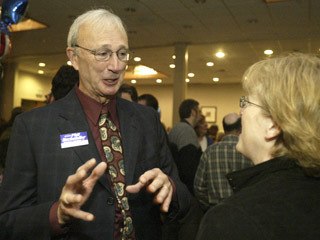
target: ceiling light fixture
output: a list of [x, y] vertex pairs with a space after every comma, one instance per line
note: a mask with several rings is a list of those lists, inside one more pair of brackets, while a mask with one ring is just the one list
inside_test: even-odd
[[135, 67], [134, 70], [134, 75], [154, 75], [158, 73], [158, 72], [153, 69], [143, 65], [139, 65]]
[[188, 77], [192, 77], [191, 78], [195, 76], [195, 74], [191, 72], [189, 74], [188, 72]]
[[42, 70], [38, 70], [38, 74], [44, 74], [44, 71]]
[[189, 83], [191, 81], [189, 80], [191, 79], [187, 78], [186, 77], [185, 82]]
[[41, 62], [37, 65], [40, 67], [45, 67], [47, 65], [45, 63]]
[[269, 55], [269, 56], [273, 54], [273, 50], [269, 49], [265, 50], [264, 53], [265, 55]]
[[219, 51], [214, 55], [219, 58], [224, 58], [225, 57], [225, 53], [221, 51]]
[[218, 82], [219, 80], [219, 78], [217, 77], [213, 77], [213, 79], [211, 79], [215, 82]]
[[176, 59], [176, 55], [172, 55], [172, 59]]
[[136, 84], [138, 82], [134, 79], [132, 79], [131, 82], [132, 84]]
[[68, 62], [67, 60], [67, 65], [72, 66], [72, 64], [70, 60]]
[[156, 79], [156, 83], [162, 83], [162, 79]]
[[170, 64], [169, 67], [173, 69], [175, 68], [175, 64]]
[[212, 62], [208, 62], [205, 64], [209, 67], [215, 66], [214, 65], [214, 63]]
[[136, 62], [140, 62], [141, 60], [141, 58], [139, 57], [134, 57], [134, 61]]

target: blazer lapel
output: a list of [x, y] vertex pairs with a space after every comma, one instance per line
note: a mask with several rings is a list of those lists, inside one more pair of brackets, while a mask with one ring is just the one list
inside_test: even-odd
[[[75, 92], [74, 88], [62, 101], [60, 105], [58, 105], [62, 107], [61, 111], [59, 115], [59, 124], [58, 128], [61, 134], [85, 132], [87, 133], [89, 144], [87, 145], [77, 147], [73, 147], [73, 149], [83, 164], [90, 159], [95, 157], [97, 164], [101, 162], [101, 159], [99, 154], [95, 143], [89, 126], [87, 122], [85, 114]], [[98, 180], [103, 186], [111, 191], [110, 186], [108, 182], [107, 177], [102, 177]]]
[[124, 164], [126, 176], [126, 184], [128, 185], [132, 184], [136, 162], [137, 160], [139, 146], [140, 140], [139, 127], [138, 120], [135, 115], [135, 114], [132, 110], [132, 106], [123, 100], [119, 98], [117, 100], [117, 112], [119, 117], [121, 137], [124, 151], [123, 152], [124, 160]]

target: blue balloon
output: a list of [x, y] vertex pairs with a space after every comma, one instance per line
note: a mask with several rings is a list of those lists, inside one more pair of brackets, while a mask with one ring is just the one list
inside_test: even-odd
[[18, 23], [21, 18], [25, 13], [28, 4], [28, 0], [4, 0], [2, 4], [2, 14], [1, 19], [5, 24], [9, 25]]

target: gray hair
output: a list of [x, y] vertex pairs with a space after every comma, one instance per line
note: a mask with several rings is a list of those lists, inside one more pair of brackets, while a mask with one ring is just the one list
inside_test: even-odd
[[84, 24], [89, 24], [93, 26], [99, 32], [100, 29], [105, 28], [109, 26], [114, 26], [118, 28], [123, 34], [127, 36], [127, 33], [124, 25], [121, 19], [116, 15], [110, 11], [105, 9], [93, 9], [95, 10], [90, 10], [77, 17], [74, 21], [69, 30], [67, 41], [67, 45], [68, 47], [72, 47], [77, 43], [80, 26]]

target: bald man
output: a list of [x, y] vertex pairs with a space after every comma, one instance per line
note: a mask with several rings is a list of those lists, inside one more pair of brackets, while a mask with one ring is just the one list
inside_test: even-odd
[[232, 195], [232, 190], [226, 177], [227, 173], [249, 167], [253, 163], [236, 150], [236, 145], [238, 141], [238, 137], [241, 132], [241, 119], [239, 115], [235, 113], [229, 113], [224, 117], [222, 122], [225, 134], [221, 141], [208, 147], [202, 156], [195, 176], [194, 187], [194, 192], [196, 197], [199, 201], [204, 211], [215, 205]]

